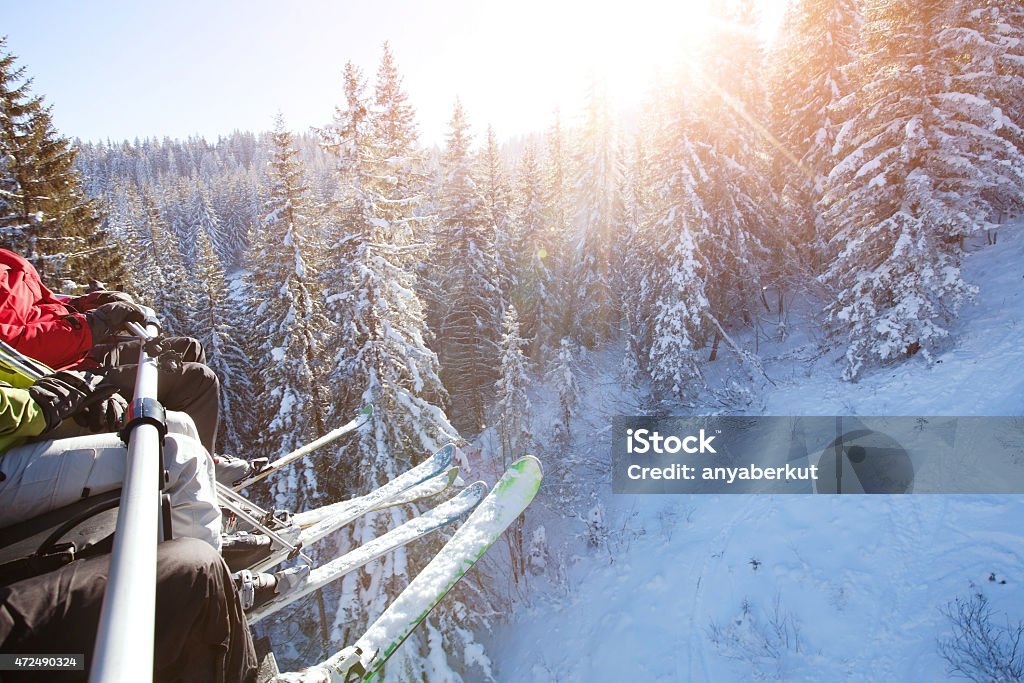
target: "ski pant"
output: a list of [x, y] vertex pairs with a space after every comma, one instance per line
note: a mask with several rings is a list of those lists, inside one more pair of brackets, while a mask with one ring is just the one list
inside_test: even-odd
[[[210, 453], [214, 452], [219, 423], [219, 382], [217, 376], [205, 363], [205, 353], [202, 346], [197, 340], [186, 337], [171, 337], [162, 341], [162, 345], [166, 350], [176, 352], [182, 361], [175, 368], [164, 362], [158, 363], [157, 398], [167, 409], [183, 411], [192, 417], [202, 443]], [[103, 367], [89, 371], [105, 376], [111, 384], [117, 386], [121, 394], [130, 400], [134, 394], [140, 343], [135, 341], [95, 346], [89, 356], [101, 363]]]
[[[32, 442], [7, 450], [0, 458], [0, 529], [73, 503], [89, 495], [102, 493], [120, 487], [124, 478], [127, 450], [116, 434], [93, 434]], [[217, 500], [212, 458], [199, 442], [187, 433], [194, 430], [187, 415], [170, 413], [168, 420], [169, 431], [164, 444], [164, 464], [170, 477], [164, 490], [170, 497], [172, 532], [175, 537], [191, 537], [203, 540], [219, 551], [221, 518]]]
[[[184, 537], [158, 545], [155, 643], [153, 680], [161, 682], [255, 683], [257, 662], [251, 637], [228, 569], [219, 555], [206, 544]], [[1, 672], [3, 683], [85, 681], [89, 672], [109, 566], [109, 555], [73, 562], [57, 570], [0, 588], [0, 654], [84, 655], [84, 670], [71, 672]]]

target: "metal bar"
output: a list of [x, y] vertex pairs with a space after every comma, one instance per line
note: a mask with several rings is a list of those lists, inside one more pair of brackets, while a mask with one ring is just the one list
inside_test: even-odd
[[[152, 680], [155, 625], [157, 547], [160, 522], [160, 504], [159, 477], [163, 477], [158, 430], [153, 424], [139, 423], [130, 433], [125, 473], [107, 586], [104, 597], [90, 675], [90, 683], [118, 683], [124, 681], [148, 681]], [[157, 398], [157, 361], [147, 355], [144, 345], [140, 352], [134, 398]], [[156, 336], [156, 325], [149, 323], [145, 332]]]

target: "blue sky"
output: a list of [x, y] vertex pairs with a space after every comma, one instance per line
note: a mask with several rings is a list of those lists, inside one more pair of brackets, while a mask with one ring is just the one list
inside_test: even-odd
[[[521, 0], [507, 3], [464, 0], [303, 1], [286, 3], [261, 0], [176, 1], [172, 3], [55, 0], [44, 2], [0, 0], [8, 47], [35, 80], [35, 89], [52, 105], [56, 127], [65, 135], [91, 140], [200, 135], [212, 139], [235, 130], [267, 131], [279, 109], [291, 129], [300, 130], [327, 122], [341, 99], [341, 72], [346, 61], [353, 61], [373, 77], [384, 40], [391, 44], [417, 114], [424, 142], [442, 141], [455, 98], [460, 97], [478, 133], [490, 122], [501, 139], [547, 127], [557, 106], [571, 119], [595, 62], [615, 63], [618, 97], [624, 102], [637, 100], [654, 63], [668, 60], [668, 47], [693, 37], [700, 0], [619, 2], [607, 0]], [[778, 6], [782, 0], [763, 0], [765, 6]]]

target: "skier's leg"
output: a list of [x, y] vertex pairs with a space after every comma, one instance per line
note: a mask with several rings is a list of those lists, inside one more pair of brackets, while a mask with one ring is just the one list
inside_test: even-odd
[[[154, 681], [179, 681], [250, 682], [256, 679], [256, 660], [250, 635], [228, 571], [222, 560], [207, 544], [184, 538], [162, 543], [158, 548]], [[109, 565], [109, 555], [72, 563], [58, 570], [0, 588], [0, 653], [85, 654], [85, 670], [74, 672], [46, 672], [47, 681], [85, 681], [89, 668]], [[4, 681], [40, 681], [38, 673], [4, 672]]]
[[[0, 529], [73, 503], [85, 497], [113, 490], [123, 485], [127, 450], [116, 434], [96, 434], [60, 440], [46, 440], [27, 444], [8, 450], [0, 460]], [[199, 442], [179, 434], [168, 434], [165, 443], [165, 465], [170, 476], [167, 487], [172, 509], [172, 530], [175, 535], [199, 538], [220, 550], [220, 512], [217, 504], [212, 461]]]
[[[107, 367], [112, 367], [122, 365], [134, 365], [138, 363], [140, 345], [138, 340], [131, 340], [95, 346], [89, 354], [93, 359]], [[168, 337], [161, 339], [160, 346], [164, 351], [172, 351], [180, 356], [181, 362], [206, 362], [205, 351], [200, 341], [190, 337]]]
[[[161, 366], [158, 375], [158, 399], [167, 409], [185, 412], [192, 418], [201, 441], [208, 451], [214, 452], [219, 422], [219, 382], [215, 373], [203, 363], [186, 362], [174, 369]], [[133, 395], [137, 365], [121, 365], [116, 367], [98, 370], [127, 397]]]

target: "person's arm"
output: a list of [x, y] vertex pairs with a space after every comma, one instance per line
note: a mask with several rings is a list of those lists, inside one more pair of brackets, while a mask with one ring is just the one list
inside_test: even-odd
[[92, 347], [92, 333], [83, 315], [73, 314], [57, 319], [25, 324], [12, 323], [8, 324], [0, 323], [0, 337], [20, 352], [51, 367], [63, 367], [85, 355]]
[[81, 358], [93, 345], [92, 332], [85, 316], [73, 312], [58, 302], [46, 288], [32, 277], [35, 273], [0, 266], [0, 338], [24, 354], [52, 367], [62, 367]]
[[0, 386], [0, 440], [5, 441], [20, 438], [39, 435], [46, 429], [46, 421], [42, 410], [31, 397], [28, 390], [5, 386]]

